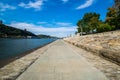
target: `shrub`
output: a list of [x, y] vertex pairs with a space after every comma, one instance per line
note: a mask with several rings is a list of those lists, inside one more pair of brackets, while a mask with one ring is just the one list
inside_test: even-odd
[[97, 28], [97, 32], [104, 32], [114, 30], [114, 27], [113, 27], [106, 23], [102, 23], [104, 24], [100, 24]]

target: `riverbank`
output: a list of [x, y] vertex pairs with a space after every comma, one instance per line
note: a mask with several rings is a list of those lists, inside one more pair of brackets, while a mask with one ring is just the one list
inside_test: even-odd
[[42, 46], [34, 48], [30, 50], [26, 51], [25, 52], [12, 57], [7, 59], [0, 60], [0, 68], [1, 68], [12, 62], [25, 56], [33, 52], [38, 49], [43, 47], [49, 44], [51, 43], [49, 43], [47, 44], [46, 44]]
[[13, 80], [27, 69], [27, 67], [28, 67], [38, 59], [48, 48], [54, 44], [54, 42], [50, 43], [48, 43], [50, 44], [37, 49], [36, 51], [36, 49], [29, 53], [30, 54], [27, 53], [23, 55], [18, 57], [19, 58], [14, 58], [12, 62], [11, 62], [7, 65], [1, 68], [0, 69], [0, 80]]
[[101, 33], [88, 35], [82, 36], [77, 36], [66, 38], [64, 38], [64, 40], [76, 46], [84, 49], [93, 53], [94, 54], [99, 56], [103, 58], [113, 62], [119, 65], [120, 65], [120, 30], [116, 31], [114, 31]]
[[53, 38], [51, 39], [0, 39], [0, 46], [1, 44], [0, 49], [0, 68], [9, 63], [24, 56], [37, 49], [55, 40], [57, 40]]

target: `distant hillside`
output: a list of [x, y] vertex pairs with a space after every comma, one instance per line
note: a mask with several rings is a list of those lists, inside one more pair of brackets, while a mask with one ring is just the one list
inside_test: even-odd
[[27, 36], [38, 37], [36, 35], [28, 31], [19, 29], [9, 26], [2, 24], [0, 24], [0, 38], [26, 38]]
[[54, 38], [48, 35], [38, 34], [40, 35], [36, 35], [40, 38]]

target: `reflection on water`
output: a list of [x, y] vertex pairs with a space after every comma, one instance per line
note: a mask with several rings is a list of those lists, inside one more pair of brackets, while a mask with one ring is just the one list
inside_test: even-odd
[[19, 54], [21, 54], [25, 52], [34, 48], [36, 48], [42, 46], [51, 42], [55, 40], [56, 39], [50, 38], [52, 39], [0, 39], [0, 60], [9, 58], [15, 56]]

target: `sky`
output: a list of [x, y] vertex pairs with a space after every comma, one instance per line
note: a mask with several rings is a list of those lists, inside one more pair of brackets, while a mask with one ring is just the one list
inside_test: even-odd
[[78, 20], [82, 19], [83, 15], [86, 13], [91, 12], [95, 12], [100, 14], [101, 15], [100, 18], [103, 22], [105, 19], [108, 7], [110, 7], [114, 4], [114, 0], [0, 0], [0, 20], [3, 20], [4, 24], [15, 27], [21, 29], [27, 29], [27, 30], [32, 32], [36, 34], [42, 34], [54, 36], [61, 37], [65, 37], [71, 35], [72, 35], [77, 31], [76, 27], [77, 28], [76, 24]]

